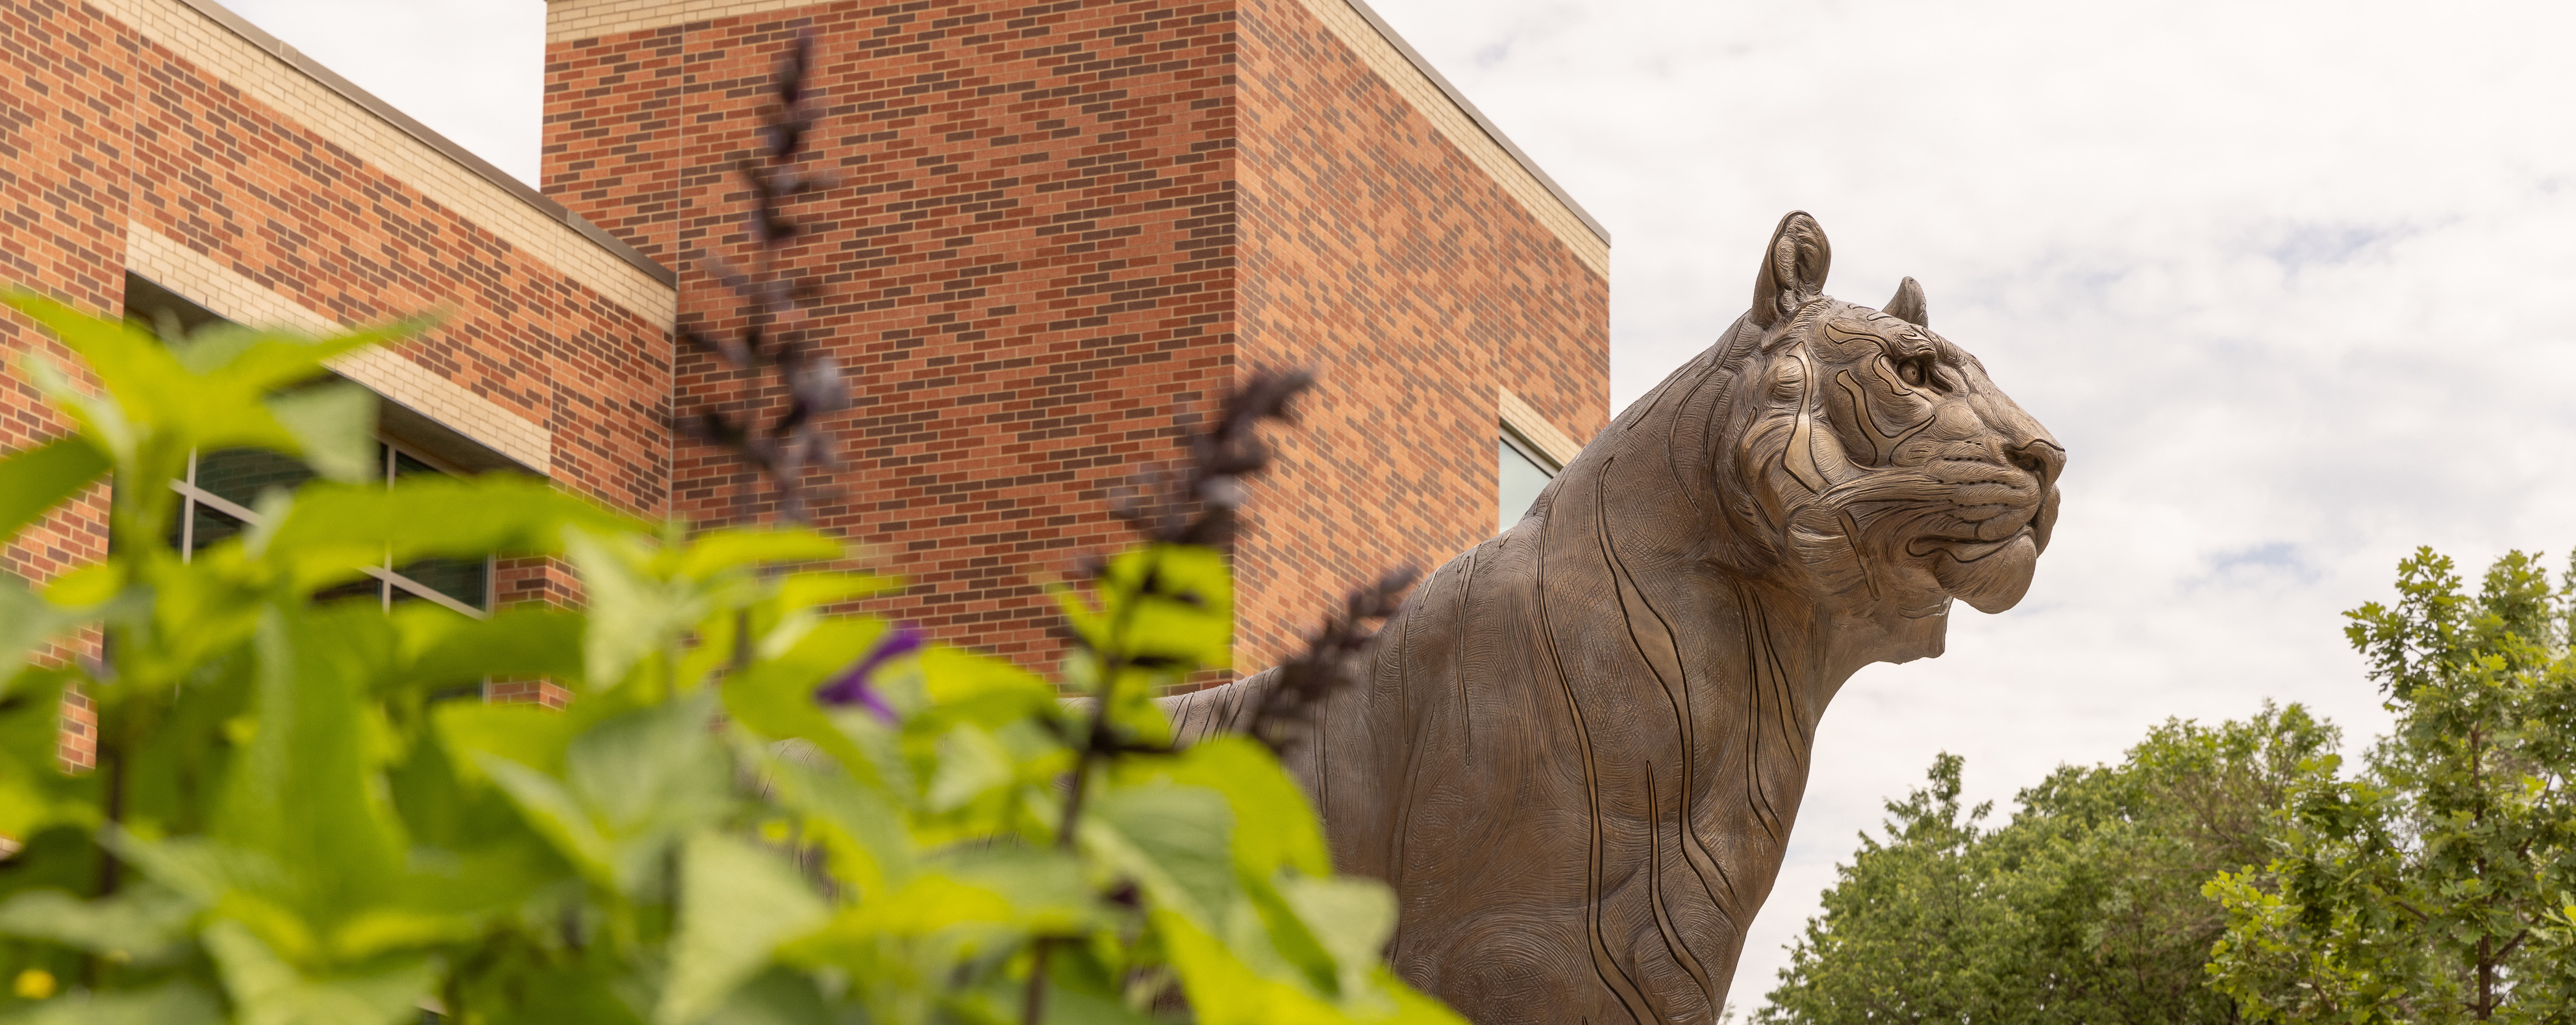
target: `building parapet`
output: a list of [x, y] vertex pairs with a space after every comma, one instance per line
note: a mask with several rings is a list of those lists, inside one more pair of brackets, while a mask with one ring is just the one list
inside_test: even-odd
[[630, 311], [667, 330], [676, 320], [676, 274], [550, 199], [211, 0], [91, 0], [98, 9], [339, 146]]
[[[1414, 106], [1439, 132], [1562, 241], [1595, 275], [1608, 276], [1610, 233], [1362, 0], [1299, 0], [1375, 73]], [[717, 19], [816, 6], [819, 0], [548, 0], [548, 43], [605, 37]]]

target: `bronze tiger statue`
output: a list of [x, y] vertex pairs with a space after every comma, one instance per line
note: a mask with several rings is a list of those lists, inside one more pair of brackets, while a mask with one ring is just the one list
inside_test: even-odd
[[[1751, 309], [1713, 346], [1633, 404], [1566, 466], [1515, 527], [1454, 559], [1424, 581], [1372, 642], [1355, 685], [1328, 698], [1289, 760], [1323, 815], [1339, 869], [1386, 880], [1399, 898], [1400, 922], [1387, 954], [1398, 974], [1483, 1025], [1715, 1021], [1725, 1001], [1745, 933], [1778, 872], [1807, 778], [1813, 729], [1836, 690], [1861, 666], [1941, 655], [1952, 600], [2000, 613], [2023, 597], [2058, 510], [2063, 448], [1990, 380], [1977, 359], [1929, 329], [1922, 290], [1910, 277], [1880, 310], [1822, 295], [1831, 249], [1816, 221], [1802, 211], [1783, 218], [1763, 258]], [[1184, 740], [1239, 726], [1272, 673], [1166, 701]]]

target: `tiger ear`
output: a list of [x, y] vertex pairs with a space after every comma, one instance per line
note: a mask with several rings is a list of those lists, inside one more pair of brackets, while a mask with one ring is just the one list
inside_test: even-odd
[[1894, 296], [1880, 311], [1918, 326], [1928, 328], [1928, 312], [1923, 290], [1913, 277], [1905, 277]]
[[1786, 214], [1773, 235], [1759, 272], [1751, 314], [1754, 322], [1766, 329], [1820, 295], [1830, 265], [1830, 246], [1816, 219], [1802, 210]]

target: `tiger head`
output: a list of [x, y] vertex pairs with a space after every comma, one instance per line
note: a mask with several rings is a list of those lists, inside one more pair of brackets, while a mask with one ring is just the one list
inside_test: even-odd
[[1895, 659], [1940, 653], [1945, 614], [1953, 597], [1989, 614], [2011, 608], [2024, 596], [2059, 509], [2057, 486], [2066, 452], [2050, 433], [1996, 386], [1976, 358], [1930, 329], [1923, 290], [1909, 277], [1879, 310], [1822, 295], [1831, 248], [1813, 217], [1794, 211], [1780, 222], [1757, 278], [1753, 307], [1726, 348], [1743, 361], [1719, 439], [1727, 439], [1715, 476], [1736, 537], [1749, 540], [1766, 576], [1780, 577], [1846, 618], [1870, 619], [1914, 640]]

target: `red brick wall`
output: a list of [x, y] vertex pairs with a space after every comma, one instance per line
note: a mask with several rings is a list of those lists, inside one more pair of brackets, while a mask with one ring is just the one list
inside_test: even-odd
[[[0, 92], [0, 284], [30, 286], [96, 313], [122, 308], [127, 222], [173, 237], [279, 294], [334, 319], [362, 322], [445, 307], [448, 322], [405, 352], [413, 362], [553, 430], [553, 474], [564, 483], [622, 508], [657, 515], [668, 505], [669, 338], [660, 328], [341, 148], [95, 9], [49, 0], [0, 0], [0, 52], [11, 86]], [[15, 354], [33, 349], [70, 364], [59, 346], [13, 313], [0, 315], [0, 340], [13, 358], [0, 375], [0, 450], [14, 450], [68, 430], [16, 368]], [[103, 497], [30, 531], [0, 552], [0, 569], [38, 580], [106, 553]]]
[[[112, 28], [63, 4], [0, 0], [0, 65], [5, 65], [7, 88], [0, 88], [0, 285], [29, 285], [85, 310], [105, 313], [122, 303], [122, 239], [129, 192], [112, 171], [132, 149], [130, 130], [110, 114], [131, 99], [131, 90], [93, 56], [106, 46]], [[78, 372], [67, 351], [12, 310], [0, 313], [0, 452], [21, 449], [68, 432], [72, 424], [50, 408], [20, 369], [19, 359], [30, 351]], [[106, 556], [107, 498], [103, 485], [0, 547], [0, 571], [38, 582]]]
[[1244, 0], [1241, 158], [1243, 253], [1239, 360], [1245, 364], [1314, 367], [1322, 384], [1305, 407], [1302, 430], [1280, 433], [1281, 471], [1257, 491], [1239, 562], [1239, 650], [1248, 665], [1293, 649], [1347, 590], [1400, 563], [1429, 571], [1494, 533], [1498, 386], [1510, 389], [1578, 441], [1589, 439], [1608, 418], [1607, 282], [1458, 149], [1462, 140], [1447, 139], [1296, 0]]
[[[844, 187], [808, 199], [796, 212], [810, 231], [787, 263], [827, 288], [816, 322], [852, 378], [857, 407], [831, 423], [847, 471], [819, 476], [818, 524], [868, 545], [875, 567], [904, 575], [910, 587], [880, 611], [1036, 665], [1060, 651], [1042, 582], [1133, 536], [1110, 516], [1106, 490], [1159, 459], [1227, 386], [1233, 334], [1233, 17], [1222, 5], [1075, 1], [1038, 7], [959, 3], [880, 8], [840, 3], [550, 46], [545, 185], [551, 195], [683, 271], [682, 320], [713, 332], [739, 331], [738, 301], [711, 282], [698, 256], [709, 248], [739, 264], [750, 256], [739, 224], [747, 199], [732, 166], [751, 153], [767, 76], [796, 31], [818, 32], [823, 120], [811, 166], [843, 176]], [[673, 466], [679, 510], [705, 523], [771, 515], [770, 495], [715, 449], [683, 443]], [[677, 366], [679, 409], [740, 410], [777, 401], [713, 360], [684, 353]]]
[[671, 340], [661, 328], [363, 161], [317, 137], [283, 115], [243, 100], [225, 85], [157, 46], [127, 35], [118, 44], [135, 59], [134, 137], [132, 219], [231, 264], [260, 285], [343, 322], [366, 323], [443, 308], [447, 318], [423, 339], [402, 349], [413, 361], [553, 432], [551, 476], [562, 484], [628, 510], [657, 515], [666, 510]]
[[[0, 58], [10, 85], [0, 91], [0, 286], [30, 287], [94, 313], [122, 308], [129, 230], [159, 232], [305, 308], [341, 321], [364, 322], [444, 308], [447, 322], [403, 352], [412, 362], [552, 431], [551, 473], [567, 485], [623, 509], [656, 516], [668, 510], [670, 340], [667, 332], [283, 114], [93, 8], [48, 0], [0, 0]], [[0, 571], [38, 582], [106, 556], [107, 492], [103, 485], [0, 547]], [[0, 453], [25, 448], [70, 430], [19, 369], [17, 356], [33, 351], [79, 373], [68, 351], [15, 313], [0, 313]], [[502, 601], [557, 597], [566, 576], [551, 560], [522, 560], [503, 566]], [[66, 699], [63, 760], [77, 769], [90, 765], [96, 719], [87, 699]], [[75, 639], [58, 656], [97, 649], [95, 636]], [[536, 700], [560, 690], [531, 682]]]
[[[1300, 430], [1278, 432], [1284, 455], [1239, 546], [1239, 665], [1268, 665], [1348, 589], [1396, 562], [1433, 566], [1487, 536], [1494, 521], [1496, 386], [1509, 387], [1579, 438], [1607, 420], [1606, 284], [1291, 0], [1070, 0], [1060, 3], [827, 4], [551, 45], [545, 183], [548, 193], [683, 272], [682, 321], [729, 332], [742, 323], [698, 262], [707, 248], [742, 262], [745, 192], [730, 168], [750, 153], [766, 76], [796, 31], [816, 31], [824, 112], [816, 167], [844, 175], [845, 185], [801, 205], [808, 235], [789, 263], [828, 289], [820, 320], [857, 385], [859, 407], [835, 423], [848, 469], [817, 480], [840, 493], [817, 519], [873, 547], [873, 561], [912, 583], [880, 611], [1039, 665], [1061, 651], [1039, 581], [1133, 536], [1109, 517], [1104, 491], [1160, 459], [1251, 365], [1312, 366], [1324, 376]], [[678, 509], [702, 521], [768, 515], [767, 494], [713, 450], [682, 443], [674, 460]], [[676, 367], [680, 410], [776, 402], [706, 357], [683, 354]]]

